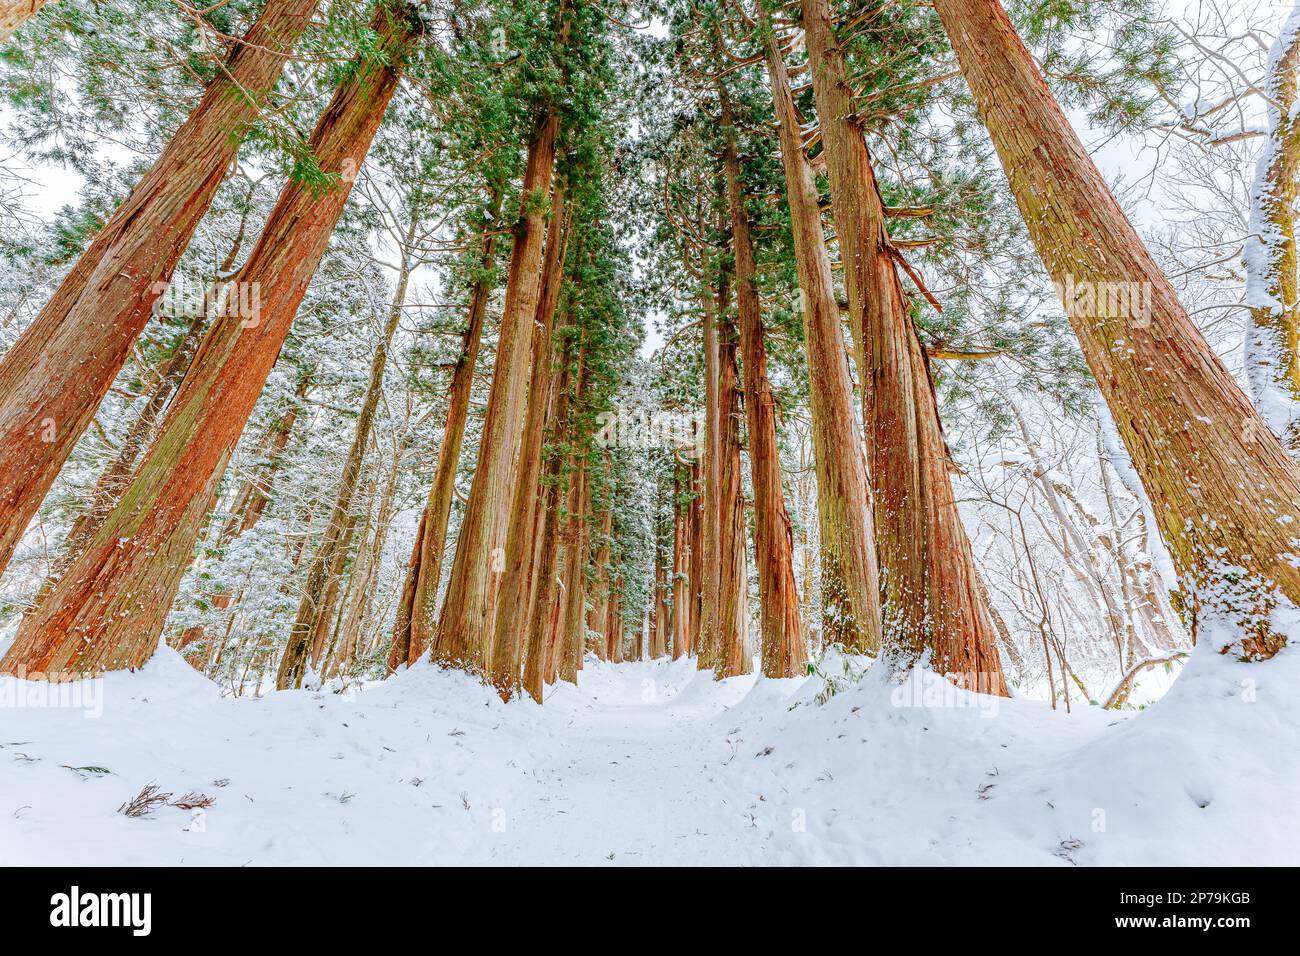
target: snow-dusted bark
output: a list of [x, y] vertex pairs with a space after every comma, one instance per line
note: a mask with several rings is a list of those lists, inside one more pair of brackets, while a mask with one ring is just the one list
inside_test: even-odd
[[[120, 500], [41, 606], [26, 617], [0, 667], [4, 673], [79, 673], [141, 667], [153, 653], [227, 463], [278, 355], [350, 192], [351, 182], [342, 177], [334, 188], [319, 191], [312, 184], [292, 181], [285, 186], [250, 256], [230, 288], [259, 288], [262, 296], [256, 323], [224, 308], [208, 332], [169, 409], [156, 439]], [[331, 175], [358, 168], [364, 160], [421, 26], [413, 13], [390, 17], [382, 5], [373, 20], [387, 64], [357, 67], [339, 86], [308, 141], [321, 169]]]
[[0, 568], [5, 565], [70, 453], [88, 427], [121, 368], [225, 176], [244, 132], [259, 114], [263, 97], [273, 88], [299, 36], [313, 15], [317, 0], [272, 0], [242, 42], [234, 50], [202, 99], [156, 161], [91, 242], [45, 306], [0, 362]]
[[1300, 67], [1300, 3], [1296, 3], [1269, 54], [1265, 89], [1268, 113], [1268, 134], [1258, 160], [1252, 189], [1249, 228], [1244, 253], [1247, 277], [1247, 304], [1251, 310], [1245, 338], [1245, 368], [1252, 400], [1267, 424], [1282, 440], [1292, 455], [1300, 454], [1300, 376], [1297, 261], [1295, 205], [1300, 188], [1300, 105], [1297, 101], [1297, 72]]
[[1300, 517], [1300, 471], [1197, 329], [1086, 151], [998, 0], [935, 0], [935, 5], [1008, 178], [1008, 182], [1045, 269], [1057, 285], [1075, 334], [1149, 499], [1179, 574], [1179, 604], [1194, 637], [1203, 626], [1213, 627], [1215, 645], [1250, 658], [1270, 658], [1285, 644], [1285, 624], [1272, 613], [1300, 603], [1300, 542], [1292, 528]]

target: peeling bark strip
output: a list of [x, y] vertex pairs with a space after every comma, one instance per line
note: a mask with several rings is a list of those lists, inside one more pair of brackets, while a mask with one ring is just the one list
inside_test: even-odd
[[775, 399], [768, 376], [761, 307], [755, 283], [755, 266], [749, 218], [744, 208], [732, 110], [725, 88], [720, 88], [725, 141], [724, 160], [732, 235], [741, 352], [744, 366], [745, 409], [748, 425], [750, 466], [754, 500], [754, 535], [760, 599], [761, 669], [766, 677], [791, 677], [803, 672], [806, 653], [793, 565], [793, 531], [784, 501], [779, 446], [777, 440]]
[[40, 10], [48, 0], [0, 0], [0, 43], [4, 43], [24, 22]]
[[[23, 621], [13, 645], [0, 665], [2, 671], [82, 672], [139, 667], [150, 657], [230, 455], [262, 389], [349, 194], [352, 184], [346, 178], [324, 192], [293, 182], [284, 188], [252, 253], [234, 281], [262, 284], [260, 319], [254, 324], [227, 313], [216, 318], [165, 417], [159, 434], [121, 500], [44, 603]], [[413, 9], [403, 4], [378, 10], [373, 24], [386, 66], [362, 63], [339, 88], [319, 120], [308, 143], [323, 171], [335, 174], [360, 167], [398, 83], [402, 65], [421, 27]]]
[[886, 227], [885, 211], [862, 132], [856, 123], [843, 54], [836, 42], [827, 0], [802, 0], [803, 23], [850, 309], [850, 323], [863, 387], [863, 414], [868, 442], [886, 650], [909, 663], [929, 648], [937, 672], [961, 676], [978, 675], [973, 690], [1003, 695], [1007, 693], [991, 620], [949, 478], [950, 461], [928, 365], [904, 297]]
[[482, 668], [490, 649], [489, 597], [499, 579], [503, 563], [492, 554], [501, 538], [511, 499], [513, 465], [522, 429], [530, 361], [532, 329], [540, 294], [542, 248], [554, 167], [559, 118], [553, 109], [543, 108], [535, 122], [521, 192], [521, 207], [509, 269], [495, 364], [474, 477], [459, 534], [444, 607], [432, 643], [434, 660], [464, 668]]
[[778, 125], [804, 318], [812, 419], [822, 561], [824, 639], [856, 652], [875, 652], [881, 644], [881, 623], [871, 495], [861, 439], [853, 406], [851, 384], [830, 266], [821, 228], [818, 194], [801, 141], [801, 131], [780, 49], [766, 12], [762, 26], [767, 33], [766, 56]]
[[274, 86], [298, 38], [316, 8], [318, 0], [269, 0], [262, 14], [160, 156], [84, 252], [51, 299], [0, 362], [0, 570], [5, 565], [71, 451], [84, 432], [123, 364], [237, 152], [240, 131], [258, 117], [261, 99]]
[[1267, 618], [1279, 596], [1300, 605], [1300, 562], [1295, 530], [1300, 513], [1300, 471], [1199, 333], [1070, 126], [998, 0], [934, 0], [1035, 245], [1051, 278], [1059, 284], [1142, 283], [1151, 290], [1151, 314], [1081, 315], [1066, 302], [1072, 326], [1150, 500], [1181, 579], [1181, 608], [1193, 637], [1204, 620], [1219, 619], [1237, 631], [1230, 644], [1247, 657], [1270, 657], [1286, 643]]

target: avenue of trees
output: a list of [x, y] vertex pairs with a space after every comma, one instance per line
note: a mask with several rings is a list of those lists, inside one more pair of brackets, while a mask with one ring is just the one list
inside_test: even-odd
[[[1155, 0], [649, 0], [236, 0], [205, 6], [174, 0], [0, 2], [0, 82], [9, 151], [0, 198], [0, 349], [0, 609], [14, 634], [0, 672], [53, 679], [144, 666], [163, 641], [234, 693], [387, 675], [423, 659], [476, 673], [507, 699], [576, 679], [584, 660], [690, 656], [716, 676], [805, 674], [830, 645], [902, 670], [920, 662], [983, 694], [1037, 686], [1053, 701], [1122, 705], [1138, 672], [1185, 657], [1194, 642], [1256, 662], [1281, 650], [1300, 601], [1300, 376], [1295, 202], [1300, 189], [1300, 15], [1242, 26], [1210, 3], [1195, 24], [1170, 18]], [[1164, 230], [1129, 218], [1142, 197], [1111, 189], [1080, 128], [1149, 145], [1192, 224]], [[58, 168], [82, 184], [49, 218], [24, 208], [23, 184]]]

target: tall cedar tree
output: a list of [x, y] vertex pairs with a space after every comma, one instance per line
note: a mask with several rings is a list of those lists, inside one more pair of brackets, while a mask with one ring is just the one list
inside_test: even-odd
[[911, 319], [894, 260], [898, 254], [887, 233], [884, 208], [862, 131], [857, 123], [844, 55], [834, 34], [828, 0], [801, 0], [803, 26], [842, 262], [859, 373], [863, 379], [863, 415], [868, 441], [886, 650], [909, 661], [930, 648], [934, 667], [981, 691], [1006, 695], [994, 632], [949, 477], [952, 464], [943, 433], [927, 360]]
[[871, 492], [859, 428], [853, 406], [851, 381], [829, 261], [822, 232], [818, 194], [803, 144], [801, 124], [794, 103], [782, 50], [767, 13], [762, 14], [761, 28], [780, 141], [805, 325], [805, 342], [810, 383], [822, 563], [824, 638], [857, 652], [876, 652], [881, 646], [881, 617]]
[[760, 601], [761, 667], [765, 677], [793, 677], [803, 671], [806, 655], [793, 562], [793, 528], [785, 505], [776, 422], [776, 401], [768, 375], [762, 311], [758, 293], [750, 217], [745, 205], [734, 115], [727, 89], [718, 85], [724, 139], [724, 163], [734, 265], [749, 442], [749, 454], [754, 502], [754, 539]]
[[376, 59], [356, 61], [314, 128], [308, 144], [321, 170], [339, 179], [326, 191], [296, 180], [285, 187], [235, 285], [261, 288], [260, 313], [255, 323], [227, 310], [213, 325], [169, 409], [160, 432], [119, 503], [39, 608], [26, 617], [0, 667], [4, 672], [87, 672], [140, 666], [151, 656], [226, 464], [271, 369], [350, 192], [352, 175], [361, 165], [397, 86], [406, 60], [423, 29], [416, 9], [403, 0], [391, 0], [378, 7], [372, 26], [379, 39]]
[[1179, 604], [1194, 637], [1203, 623], [1220, 623], [1227, 629], [1214, 635], [1224, 647], [1251, 659], [1272, 657], [1286, 642], [1269, 618], [1279, 599], [1300, 605], [1300, 569], [1291, 528], [1300, 516], [1300, 467], [1289, 457], [1193, 323], [1077, 137], [999, 0], [935, 0], [936, 7], [1002, 164], [1028, 230], [1049, 275], [1056, 282], [1078, 340], [1147, 493], [1180, 577]]
[[0, 570], [4, 567], [65, 461], [89, 424], [132, 348], [237, 153], [240, 136], [259, 115], [262, 101], [280, 77], [284, 65], [317, 6], [319, 0], [269, 0], [257, 22], [235, 48], [199, 103], [155, 162], [87, 248], [47, 304], [0, 361]]
[[[546, 92], [541, 95], [527, 149], [527, 157], [498, 340], [496, 357], [476, 467], [448, 581], [447, 594], [433, 637], [431, 651], [434, 659], [456, 667], [482, 669], [490, 654], [494, 600], [504, 563], [503, 545], [512, 497], [515, 458], [522, 429], [531, 354], [532, 330], [541, 291], [541, 263], [552, 189], [561, 114]], [[567, 42], [571, 16], [568, 2], [561, 0], [554, 10], [556, 45], [562, 51]]]

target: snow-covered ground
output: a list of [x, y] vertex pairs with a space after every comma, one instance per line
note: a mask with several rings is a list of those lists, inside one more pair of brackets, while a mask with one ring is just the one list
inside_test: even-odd
[[[1287, 650], [1269, 664], [1246, 665], [1199, 652], [1167, 696], [1146, 712], [1052, 711], [1042, 702], [974, 697], [923, 671], [897, 686], [872, 673], [821, 703], [823, 679], [713, 681], [690, 661], [608, 665], [588, 661], [578, 687], [556, 687], [543, 708], [524, 700], [507, 705], [473, 679], [424, 665], [351, 696], [307, 691], [232, 700], [165, 648], [143, 672], [111, 675], [62, 707], [38, 706], [48, 687], [0, 677], [0, 862], [7, 864], [865, 864], [1300, 864], [1300, 829], [1288, 823], [1300, 806], [1300, 650]], [[117, 809], [150, 782], [176, 797], [193, 790], [216, 798], [203, 813], [165, 806], [132, 818]]]

